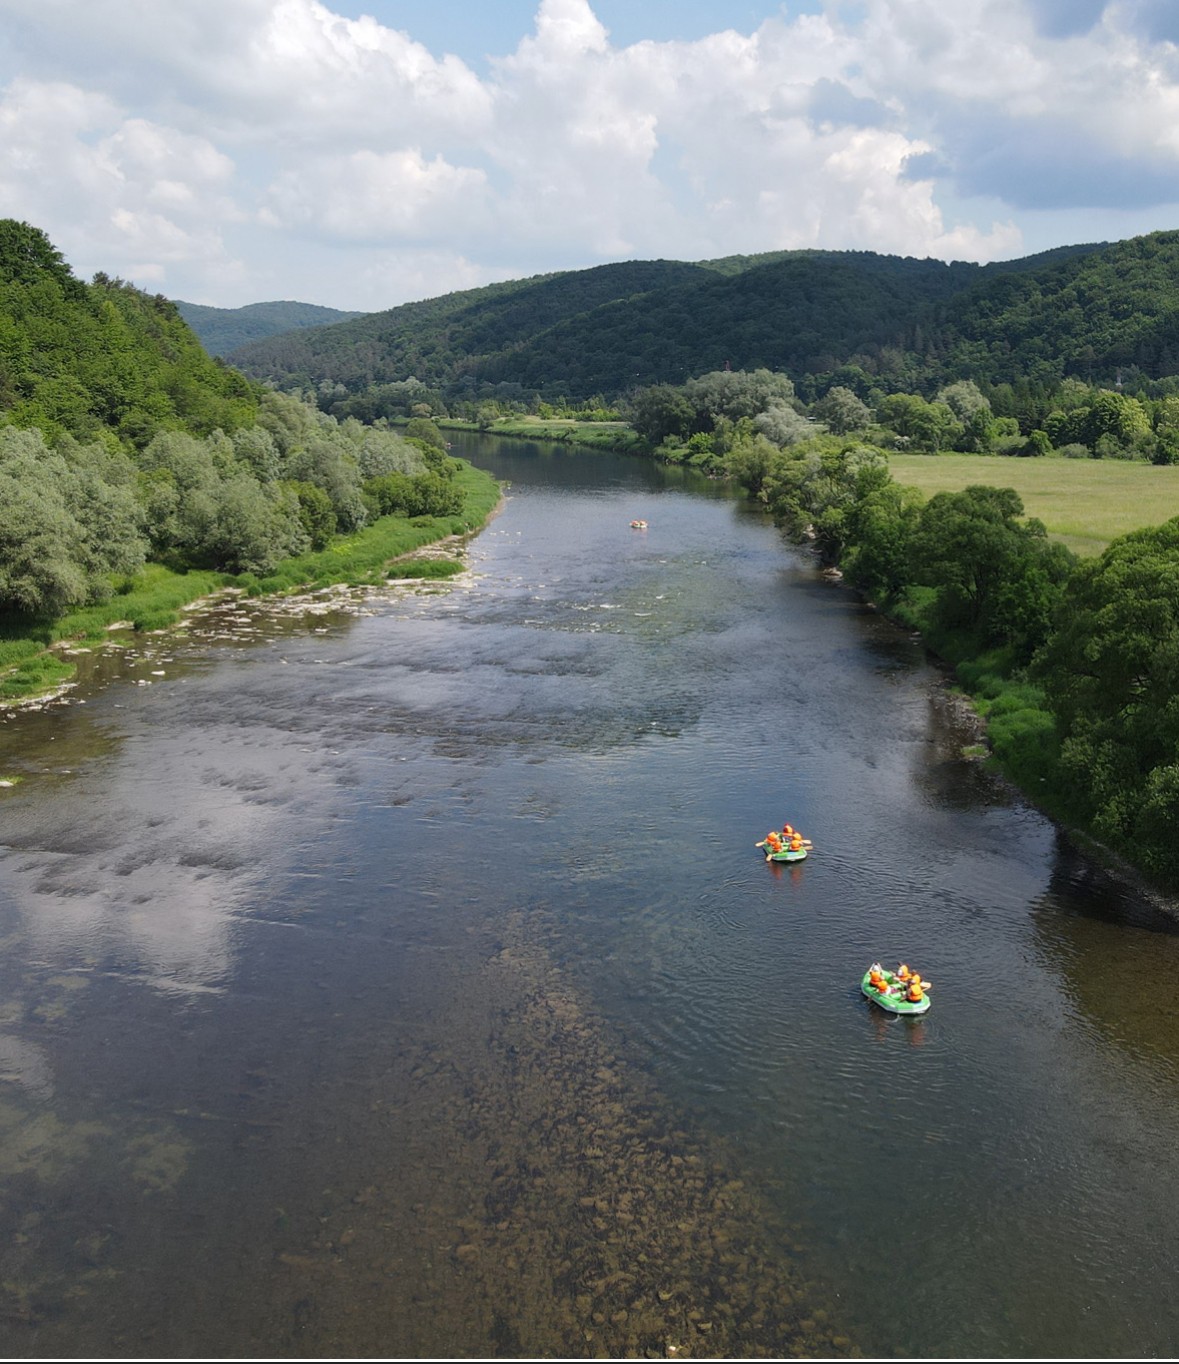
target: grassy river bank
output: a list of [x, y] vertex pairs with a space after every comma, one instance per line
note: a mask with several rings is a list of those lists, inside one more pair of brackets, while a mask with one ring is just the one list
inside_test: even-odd
[[501, 498], [499, 486], [490, 475], [461, 461], [456, 480], [463, 493], [463, 507], [458, 516], [384, 517], [352, 535], [341, 537], [323, 550], [285, 560], [265, 577], [205, 570], [175, 571], [154, 563], [120, 581], [109, 599], [50, 621], [13, 620], [0, 627], [0, 706], [43, 697], [69, 685], [77, 668], [62, 649], [99, 641], [118, 625], [146, 633], [170, 628], [191, 603], [229, 589], [257, 597], [338, 585], [373, 586], [393, 578], [445, 577], [461, 570], [462, 562], [453, 554], [421, 554], [429, 547], [457, 547], [485, 524]]

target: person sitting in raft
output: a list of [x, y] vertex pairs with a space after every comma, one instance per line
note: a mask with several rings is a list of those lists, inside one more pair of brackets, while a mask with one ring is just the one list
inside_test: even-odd
[[803, 847], [803, 841], [800, 835], [795, 833], [790, 837], [789, 847], [790, 851], [801, 851]]
[[767, 835], [765, 842], [768, 851], [772, 852], [776, 852], [780, 851], [782, 844], [781, 838], [776, 831], [770, 831]]
[[924, 992], [920, 978], [915, 975], [910, 981], [905, 997], [908, 1002], [913, 1003], [918, 1003], [922, 1001], [924, 997]]
[[795, 835], [795, 831], [789, 823], [784, 823], [782, 830], [782, 835], [785, 839], [789, 839]]
[[884, 978], [882, 969], [878, 964], [874, 964], [869, 971], [869, 985], [878, 992], [884, 994], [889, 993], [889, 986]]
[[896, 973], [897, 979], [902, 982], [908, 982], [912, 974], [908, 965], [903, 963], [898, 966]]

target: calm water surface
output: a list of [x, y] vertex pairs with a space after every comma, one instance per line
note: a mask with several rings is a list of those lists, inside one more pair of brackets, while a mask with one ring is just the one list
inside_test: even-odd
[[[511, 482], [506, 508], [470, 546], [471, 574], [447, 588], [373, 598], [351, 612], [220, 608], [177, 637], [132, 638], [112, 657], [87, 656], [73, 703], [0, 723], [0, 818], [0, 1344], [7, 1355], [842, 1354], [944, 1356], [1179, 1355], [1179, 1151], [1179, 934], [1174, 917], [1094, 869], [1042, 818], [960, 756], [965, 736], [922, 654], [739, 503], [641, 463], [535, 445], [470, 441], [460, 449]], [[920, 1020], [890, 1019], [857, 993], [871, 960], [908, 961], [933, 980], [934, 1009]], [[752, 845], [787, 817], [813, 838], [817, 852], [799, 867], [768, 867]]]

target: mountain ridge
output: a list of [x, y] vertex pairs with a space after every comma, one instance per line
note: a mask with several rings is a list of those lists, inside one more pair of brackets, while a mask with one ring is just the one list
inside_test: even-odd
[[[1056, 382], [1071, 373], [1102, 374], [1133, 364], [1155, 371], [1179, 359], [1179, 233], [1160, 233], [1123, 242], [1065, 245], [1016, 260], [980, 265], [858, 251], [799, 250], [694, 262], [659, 260], [622, 262], [513, 280], [403, 305], [344, 322], [242, 345], [226, 357], [252, 377], [279, 385], [356, 393], [412, 379], [451, 398], [481, 394], [616, 399], [637, 387], [683, 379], [727, 365], [817, 375], [851, 366], [920, 389], [968, 376], [990, 383], [1017, 381], [1023, 365]], [[1087, 309], [1102, 322], [1101, 346], [1085, 335]], [[1119, 271], [1137, 302], [1127, 310], [1119, 294]], [[1027, 334], [1034, 324], [1053, 340], [1047, 349]]]

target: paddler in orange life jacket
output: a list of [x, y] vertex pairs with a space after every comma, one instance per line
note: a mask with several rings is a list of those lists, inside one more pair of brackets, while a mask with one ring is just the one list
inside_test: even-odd
[[908, 989], [905, 996], [908, 1002], [915, 1003], [921, 1002], [924, 998], [924, 992], [922, 980], [919, 975], [913, 974], [909, 982]]

